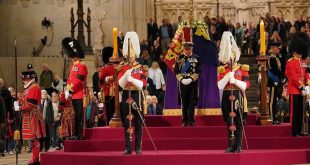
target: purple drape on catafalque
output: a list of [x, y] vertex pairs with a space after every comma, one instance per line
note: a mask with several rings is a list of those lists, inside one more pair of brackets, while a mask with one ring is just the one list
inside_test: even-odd
[[[212, 65], [205, 64], [201, 64], [201, 74], [198, 81], [199, 81], [199, 99], [197, 104], [197, 108], [201, 109], [212, 108], [219, 108], [220, 106], [220, 101], [219, 90], [217, 86], [217, 67]], [[177, 80], [175, 74], [169, 69], [167, 69], [166, 91], [165, 100], [165, 109], [179, 109], [180, 105], [178, 99], [178, 89]]]
[[199, 99], [197, 104], [197, 108], [201, 109], [208, 108], [219, 108], [220, 106], [220, 101], [219, 90], [217, 86], [217, 67], [212, 65], [205, 64], [201, 64], [201, 73], [199, 79]]
[[169, 69], [167, 69], [166, 82], [166, 90], [164, 104], [164, 109], [179, 109], [180, 107], [180, 105], [178, 99], [179, 95], [178, 94], [178, 85], [176, 77], [174, 73]]

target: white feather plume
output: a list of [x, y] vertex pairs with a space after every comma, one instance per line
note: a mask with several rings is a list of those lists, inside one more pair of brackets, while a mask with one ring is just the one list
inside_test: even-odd
[[130, 41], [134, 50], [136, 57], [137, 58], [139, 57], [140, 53], [140, 42], [138, 36], [136, 32], [127, 32], [124, 39], [123, 48], [123, 55], [126, 59], [127, 58], [128, 50], [128, 40], [130, 37]]
[[235, 54], [235, 61], [238, 61], [240, 57], [240, 51], [237, 45], [231, 32], [227, 31], [225, 31], [222, 36], [220, 44], [219, 61], [221, 61], [223, 63], [229, 63], [231, 57], [234, 52]]

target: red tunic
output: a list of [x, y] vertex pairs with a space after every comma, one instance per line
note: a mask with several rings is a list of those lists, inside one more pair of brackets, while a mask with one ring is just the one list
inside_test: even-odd
[[301, 94], [301, 90], [300, 89], [302, 86], [302, 84], [306, 85], [309, 84], [309, 73], [306, 72], [306, 68], [305, 67], [301, 67], [302, 65], [305, 61], [299, 58], [294, 57], [292, 58], [291, 58], [287, 61], [285, 73], [288, 79], [288, 83], [287, 90], [288, 94]]
[[100, 73], [99, 80], [100, 78], [99, 82], [100, 82], [99, 84], [100, 88], [103, 88], [104, 94], [106, 96], [114, 96], [114, 82], [113, 80], [108, 82], [108, 84], [105, 80], [106, 77], [114, 76], [114, 71], [115, 65], [107, 65], [109, 66], [102, 67]]
[[[143, 83], [143, 87], [146, 87], [147, 82], [146, 80], [145, 71], [143, 71], [142, 66], [143, 65], [138, 64], [137, 62], [136, 64], [132, 66], [128, 65], [124, 65], [122, 68], [122, 70], [118, 75], [118, 80], [123, 76], [128, 69], [132, 69], [131, 76], [135, 79], [141, 80]], [[132, 83], [128, 82], [127, 81], [125, 88], [136, 88]]]
[[42, 114], [39, 106], [41, 98], [41, 90], [38, 84], [32, 84], [31, 86], [24, 90], [22, 97], [19, 100], [20, 107], [20, 111], [22, 112], [23, 121], [22, 126], [22, 135], [24, 140], [31, 140], [39, 138], [44, 137], [46, 133]]
[[[247, 90], [250, 86], [249, 79], [248, 69], [249, 71], [249, 66], [247, 65], [243, 65], [237, 64], [237, 66], [233, 68], [234, 73], [234, 77], [236, 80], [240, 80], [246, 83], [246, 88]], [[230, 67], [227, 65], [225, 66], [219, 66], [218, 71], [218, 81], [222, 79], [225, 75], [231, 71]], [[231, 87], [230, 86], [229, 80], [225, 88], [227, 87]]]
[[86, 84], [86, 83], [88, 72], [86, 65], [80, 62], [78, 63], [77, 63], [72, 66], [71, 65], [70, 71], [67, 82], [67, 84], [72, 86], [71, 90], [73, 91], [72, 95], [72, 99], [83, 99], [84, 91], [84, 87]]

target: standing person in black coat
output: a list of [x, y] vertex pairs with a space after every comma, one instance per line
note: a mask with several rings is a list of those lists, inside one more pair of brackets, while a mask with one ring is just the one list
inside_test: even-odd
[[5, 110], [5, 114], [4, 114], [6, 119], [5, 123], [6, 127], [4, 135], [5, 135], [6, 143], [5, 147], [7, 152], [11, 155], [13, 154], [14, 147], [13, 134], [13, 120], [15, 117], [15, 113], [13, 110], [13, 102], [11, 94], [7, 87], [5, 87], [5, 84], [4, 80], [0, 78], [0, 94], [3, 100], [4, 110]]
[[270, 45], [271, 47], [269, 55], [268, 66], [268, 85], [270, 89], [270, 92], [269, 109], [273, 122], [274, 125], [279, 124], [281, 123], [278, 121], [276, 116], [278, 112], [277, 102], [280, 98], [282, 94], [283, 93], [279, 91], [281, 86], [283, 85], [281, 80], [283, 78], [281, 70], [281, 63], [278, 56], [279, 56], [280, 49], [278, 48], [282, 45], [281, 44], [280, 42], [271, 42]]
[[153, 18], [150, 18], [150, 22], [148, 23], [147, 24], [147, 38], [149, 47], [152, 48], [154, 47], [154, 41], [157, 39], [158, 35], [158, 26], [156, 22], [156, 20], [154, 23]]
[[5, 127], [6, 129], [5, 124], [6, 118], [5, 113], [6, 115], [5, 108], [3, 99], [0, 95], [0, 157], [4, 157], [5, 156], [4, 152], [5, 148]]

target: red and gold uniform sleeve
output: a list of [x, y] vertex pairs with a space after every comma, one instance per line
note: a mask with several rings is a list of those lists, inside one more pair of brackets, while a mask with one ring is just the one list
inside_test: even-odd
[[40, 103], [41, 97], [41, 90], [40, 88], [36, 83], [29, 88], [25, 90], [23, 95], [21, 99], [19, 100], [20, 104], [20, 110], [23, 111], [29, 111], [34, 109]]
[[99, 84], [100, 88], [103, 88], [105, 96], [108, 96], [109, 94], [109, 89], [112, 84], [113, 86], [113, 80], [112, 81], [107, 83], [106, 80], [105, 82], [106, 77], [111, 77], [111, 75], [113, 79], [114, 74], [114, 67], [116, 66], [112, 65], [107, 65], [109, 66], [106, 66], [102, 68], [101, 69], [99, 77]]
[[300, 70], [300, 66], [299, 61], [294, 59], [290, 59], [290, 61], [289, 59], [286, 65], [286, 68], [285, 73], [287, 77], [290, 82], [290, 86], [294, 86], [294, 88], [301, 88], [302, 86], [302, 80], [301, 82], [299, 76], [298, 72], [301, 72], [296, 70], [297, 69], [298, 69]]
[[224, 75], [230, 71], [227, 72], [227, 69], [226, 71], [225, 66], [219, 66], [217, 69], [218, 74], [217, 79], [217, 81], [220, 81], [222, 79], [224, 78], [222, 77], [226, 76]]
[[246, 88], [247, 90], [250, 86], [249, 77], [249, 72], [248, 74], [249, 69], [249, 65], [242, 65], [241, 67], [242, 77], [241, 81], [245, 82], [246, 84]]
[[[138, 65], [135, 65], [130, 68], [129, 67], [129, 65], [127, 65], [123, 66], [123, 67], [122, 71], [118, 74], [118, 80], [123, 76], [128, 69], [131, 69], [132, 69], [131, 76], [135, 79], [139, 80], [143, 82], [143, 87], [146, 87], [147, 83], [147, 81], [146, 72], [144, 71], [143, 70], [141, 65], [140, 64], [136, 64]], [[135, 86], [132, 83], [128, 82], [126, 83], [126, 87], [130, 87]]]

